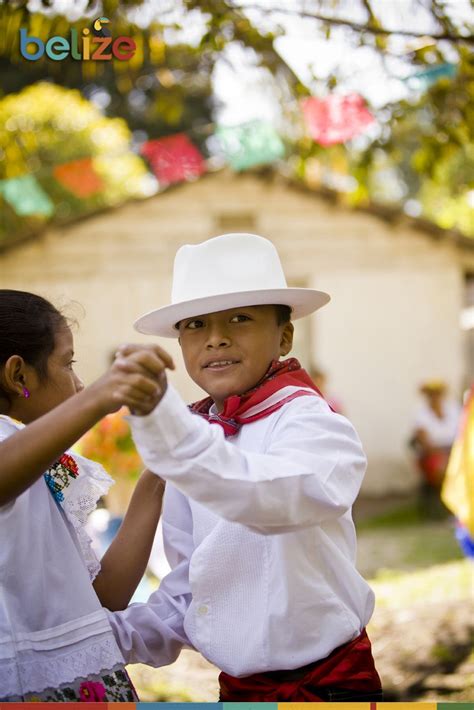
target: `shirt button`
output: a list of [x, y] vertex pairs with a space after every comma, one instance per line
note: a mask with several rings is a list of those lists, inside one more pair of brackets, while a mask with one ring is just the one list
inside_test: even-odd
[[202, 605], [198, 607], [198, 611], [197, 609], [199, 615], [202, 616], [206, 615], [208, 612], [208, 606], [204, 605]]

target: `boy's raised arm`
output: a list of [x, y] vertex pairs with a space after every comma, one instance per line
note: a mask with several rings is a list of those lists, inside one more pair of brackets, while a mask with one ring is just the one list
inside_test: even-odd
[[221, 427], [212, 425], [190, 412], [175, 390], [170, 385], [161, 402], [149, 416], [132, 419], [132, 428], [135, 441], [142, 457], [150, 469], [171, 482], [182, 492], [228, 520], [238, 522], [264, 534], [286, 532], [318, 524], [341, 516], [350, 508], [358, 493], [366, 467], [366, 458], [356, 433], [347, 419], [330, 411], [323, 399], [310, 396], [300, 398], [283, 408], [272, 432], [272, 443], [265, 453], [245, 451], [225, 440]]

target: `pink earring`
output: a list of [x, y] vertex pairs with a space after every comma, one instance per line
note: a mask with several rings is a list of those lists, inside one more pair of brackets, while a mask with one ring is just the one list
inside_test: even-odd
[[28, 399], [30, 397], [30, 393], [28, 389], [25, 387], [23, 387], [23, 396]]

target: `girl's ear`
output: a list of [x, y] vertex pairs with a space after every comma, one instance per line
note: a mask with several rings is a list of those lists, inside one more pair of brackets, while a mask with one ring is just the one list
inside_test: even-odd
[[281, 336], [280, 343], [280, 356], [285, 356], [291, 351], [293, 343], [294, 326], [291, 322], [287, 322], [284, 326]]
[[28, 367], [22, 357], [17, 355], [12, 355], [6, 362], [3, 370], [2, 385], [7, 393], [22, 396], [24, 388], [27, 387], [27, 371]]

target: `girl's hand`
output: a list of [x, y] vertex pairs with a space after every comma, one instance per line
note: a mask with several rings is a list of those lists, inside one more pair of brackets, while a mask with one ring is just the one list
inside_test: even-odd
[[104, 415], [117, 410], [124, 405], [128, 406], [134, 414], [141, 415], [149, 414], [157, 405], [165, 393], [167, 384], [165, 368], [175, 369], [174, 363], [169, 354], [157, 345], [138, 345], [128, 344], [120, 347], [117, 352], [115, 361], [107, 373], [88, 388], [91, 393], [98, 398]]

